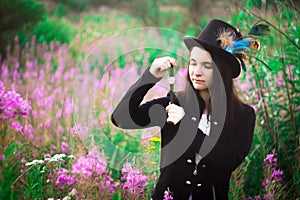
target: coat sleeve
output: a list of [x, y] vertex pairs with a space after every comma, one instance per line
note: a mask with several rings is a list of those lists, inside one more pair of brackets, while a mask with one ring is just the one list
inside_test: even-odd
[[151, 127], [158, 126], [162, 127], [166, 120], [166, 113], [165, 108], [169, 101], [170, 100], [166, 97], [152, 100], [142, 104], [141, 103], [144, 97], [147, 93], [160, 79], [156, 78], [149, 72], [149, 68], [147, 68], [140, 78], [132, 85], [123, 97], [112, 113], [111, 118], [112, 123], [116, 126], [125, 129], [139, 129]]
[[256, 117], [253, 107], [247, 106], [243, 113], [239, 118], [237, 125], [233, 133], [226, 135], [227, 138], [219, 140], [209, 154], [201, 160], [200, 166], [204, 166], [213, 168], [219, 171], [232, 171], [236, 169], [243, 161], [247, 155], [249, 151], [252, 144], [255, 122]]

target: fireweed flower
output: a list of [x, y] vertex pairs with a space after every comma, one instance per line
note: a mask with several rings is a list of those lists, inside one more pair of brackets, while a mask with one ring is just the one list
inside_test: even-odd
[[52, 127], [52, 124], [51, 119], [47, 119], [44, 125], [45, 127], [50, 128]]
[[[5, 87], [3, 82], [0, 81], [0, 97], [3, 97], [1, 96], [3, 95], [5, 91]], [[1, 99], [2, 99], [3, 98], [1, 98]]]
[[33, 134], [35, 130], [34, 129], [31, 124], [25, 124], [24, 129], [24, 136], [28, 138], [29, 140], [33, 140], [34, 136]]
[[107, 190], [111, 193], [109, 194], [113, 194], [115, 190], [114, 187], [115, 189], [115, 183], [113, 179], [109, 176], [106, 176], [103, 181], [102, 179], [101, 182], [99, 185], [99, 186], [100, 191], [104, 191]]
[[107, 165], [103, 160], [92, 155], [87, 155], [87, 157], [80, 157], [75, 164], [72, 165], [72, 173], [80, 175], [83, 179], [86, 179], [90, 177], [93, 178], [99, 177], [101, 175], [106, 173]]
[[267, 154], [265, 159], [264, 160], [264, 165], [263, 167], [265, 179], [262, 182], [262, 186], [264, 187], [264, 191], [265, 193], [263, 197], [261, 197], [258, 195], [254, 197], [248, 197], [244, 200], [266, 200], [281, 199], [277, 194], [280, 189], [281, 185], [280, 184], [283, 180], [283, 171], [278, 169], [276, 169], [278, 160], [272, 152], [271, 154]]
[[169, 187], [164, 193], [164, 199], [162, 200], [173, 200], [173, 198], [169, 189]]
[[280, 182], [284, 181], [283, 180], [283, 171], [279, 169], [276, 169], [277, 165], [277, 161], [278, 161], [274, 154], [272, 153], [273, 154], [268, 154], [264, 160], [264, 169], [265, 179], [262, 183], [263, 187], [264, 185], [265, 194], [264, 199], [272, 199], [277, 198], [276, 196], [276, 192], [280, 186]]
[[55, 185], [56, 186], [62, 189], [64, 189], [65, 186], [69, 186], [69, 187], [73, 185], [77, 182], [77, 177], [74, 175], [69, 175], [69, 171], [63, 168], [60, 168], [58, 172], [58, 176], [56, 180]]
[[22, 126], [20, 123], [21, 122], [16, 121], [18, 122], [13, 121], [11, 127], [13, 129], [17, 131], [18, 132], [22, 132], [23, 127]]
[[268, 154], [264, 160], [265, 165], [268, 165], [273, 163], [273, 160], [274, 154]]
[[122, 169], [121, 172], [123, 175], [121, 178], [122, 181], [125, 181], [123, 188], [124, 189], [130, 193], [133, 194], [138, 194], [140, 195], [144, 194], [144, 188], [146, 188], [147, 178], [146, 176], [142, 174], [139, 170], [133, 170], [131, 165], [130, 163], [126, 163]]
[[281, 170], [277, 170], [275, 168], [271, 176], [271, 180], [278, 179], [278, 181], [281, 181], [279, 182], [283, 181], [282, 175], [283, 177], [283, 171]]
[[0, 113], [4, 119], [14, 119], [16, 115], [27, 115], [29, 111], [33, 110], [32, 109], [30, 102], [31, 101], [24, 100], [19, 93], [18, 93], [14, 91], [5, 91], [5, 89], [4, 85], [0, 80], [0, 109], [1, 109]]
[[61, 145], [61, 149], [62, 153], [66, 154], [67, 153], [71, 152], [72, 150], [72, 149], [69, 145], [68, 143], [64, 142], [62, 142]]

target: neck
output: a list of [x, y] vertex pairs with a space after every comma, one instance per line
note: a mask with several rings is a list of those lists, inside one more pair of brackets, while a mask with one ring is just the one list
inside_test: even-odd
[[208, 90], [202, 90], [204, 91], [199, 91], [199, 93], [201, 97], [204, 101], [205, 103], [205, 107], [203, 111], [203, 114], [208, 114], [209, 112], [208, 113], [208, 108], [210, 96], [210, 94]]

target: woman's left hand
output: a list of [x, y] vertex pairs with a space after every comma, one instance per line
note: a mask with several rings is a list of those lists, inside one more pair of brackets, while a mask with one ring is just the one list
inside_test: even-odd
[[174, 124], [175, 125], [184, 117], [185, 113], [183, 108], [179, 106], [178, 106], [175, 104], [170, 104], [166, 107], [166, 111], [168, 114], [167, 122], [170, 123], [170, 122]]

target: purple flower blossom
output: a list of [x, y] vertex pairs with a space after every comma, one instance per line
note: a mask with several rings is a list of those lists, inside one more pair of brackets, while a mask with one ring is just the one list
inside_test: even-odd
[[279, 180], [277, 181], [281, 181], [279, 182], [283, 181], [282, 177], [283, 175], [283, 171], [282, 170], [278, 170], [274, 169], [274, 171], [272, 173], [271, 178], [272, 180], [277, 179]]
[[44, 154], [44, 159], [50, 159], [51, 157], [51, 155], [49, 154]]
[[14, 38], [14, 42], [17, 43], [18, 43], [19, 39], [18, 36], [15, 36]]
[[64, 104], [64, 116], [70, 116], [73, 112], [73, 104], [72, 99], [68, 97], [67, 99], [66, 97], [66, 100]]
[[[3, 82], [0, 81], [0, 97], [3, 97], [1, 96], [3, 95], [5, 91], [5, 87]], [[1, 99], [2, 99], [3, 98], [1, 98]]]
[[6, 47], [6, 51], [9, 52], [11, 49], [11, 45], [9, 45]]
[[264, 160], [265, 164], [268, 165], [273, 163], [273, 161], [276, 161], [277, 163], [277, 159], [275, 160], [273, 160], [274, 154], [268, 154]]
[[61, 149], [62, 153], [66, 154], [72, 151], [72, 149], [69, 145], [68, 143], [64, 142], [62, 142], [61, 145]]
[[64, 127], [63, 127], [60, 125], [58, 125], [57, 129], [56, 129], [59, 134], [62, 134], [64, 131]]
[[11, 127], [13, 129], [17, 131], [18, 132], [22, 132], [23, 127], [22, 126], [20, 123], [21, 122], [16, 121], [18, 122], [13, 121]]
[[35, 130], [34, 129], [31, 124], [25, 124], [24, 129], [24, 136], [28, 138], [29, 140], [33, 140], [34, 136], [33, 134]]
[[173, 200], [173, 198], [169, 189], [169, 187], [164, 193], [164, 199], [162, 200]]
[[132, 194], [142, 194], [145, 192], [143, 191], [146, 186], [147, 181], [147, 177], [144, 175], [138, 170], [133, 170], [131, 165], [130, 163], [126, 163], [122, 169], [121, 171], [123, 175], [121, 178], [122, 181], [125, 181], [123, 188], [124, 189]]
[[13, 119], [18, 115], [27, 115], [29, 111], [33, 110], [32, 109], [29, 101], [23, 99], [20, 94], [15, 92], [14, 90], [12, 91], [5, 91], [5, 89], [4, 84], [0, 81], [1, 82], [0, 87], [0, 105], [1, 111], [0, 113], [4, 119]]
[[114, 181], [110, 176], [106, 176], [104, 180], [102, 180], [99, 187], [100, 187], [100, 191], [103, 191], [108, 189], [108, 191], [112, 194], [113, 194], [115, 190], [114, 186], [115, 188], [115, 184]]
[[283, 171], [278, 169], [276, 169], [277, 165], [277, 161], [278, 161], [273, 152], [272, 154], [268, 154], [264, 160], [265, 163], [264, 167], [265, 179], [262, 183], [263, 186], [266, 193], [264, 197], [264, 199], [268, 200], [269, 199], [274, 199], [274, 195], [275, 195], [274, 191], [276, 191], [281, 181], [282, 183], [283, 179]]
[[58, 176], [56, 180], [55, 185], [56, 186], [62, 189], [64, 189], [64, 188], [66, 185], [70, 187], [71, 186], [77, 182], [77, 177], [73, 175], [69, 175], [69, 171], [63, 168], [60, 168], [58, 172]]
[[51, 119], [48, 118], [45, 123], [44, 126], [48, 128], [51, 128], [52, 126], [52, 124]]
[[74, 165], [73, 163], [72, 169], [72, 173], [80, 175], [83, 179], [86, 179], [90, 177], [94, 178], [98, 177], [102, 174], [106, 173], [107, 164], [100, 158], [96, 158], [95, 156], [91, 155], [87, 155], [87, 157], [80, 157]]

